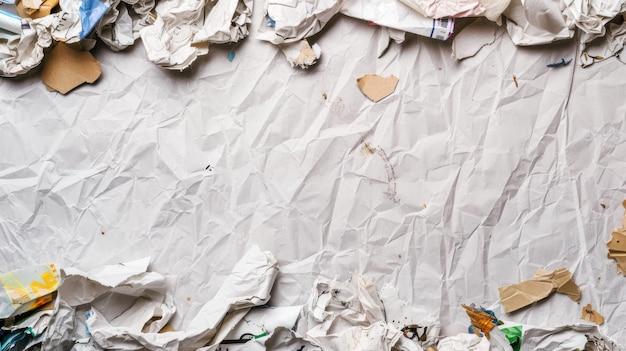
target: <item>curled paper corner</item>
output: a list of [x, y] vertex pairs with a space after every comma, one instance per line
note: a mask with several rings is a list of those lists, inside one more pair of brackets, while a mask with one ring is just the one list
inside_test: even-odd
[[321, 56], [321, 48], [316, 44], [311, 46], [307, 40], [304, 39], [298, 42], [286, 44], [281, 44], [280, 47], [292, 67], [299, 67], [303, 69], [309, 68], [310, 66], [314, 65]]
[[582, 308], [582, 313], [581, 318], [584, 320], [594, 323], [598, 325], [602, 325], [604, 322], [604, 317], [597, 311], [592, 309], [592, 308], [591, 304], [588, 304]]
[[363, 93], [367, 97], [374, 102], [377, 102], [392, 94], [394, 92], [399, 81], [398, 77], [393, 75], [385, 77], [373, 74], [367, 74], [357, 79], [357, 83], [359, 88]]
[[58, 92], [65, 94], [84, 83], [93, 83], [101, 76], [101, 69], [100, 64], [90, 53], [74, 49], [64, 43], [60, 42], [43, 60], [43, 67], [41, 75], [42, 81], [49, 90]]
[[549, 271], [542, 269], [538, 269], [532, 279], [499, 288], [500, 299], [505, 309], [506, 314], [515, 311], [547, 297], [555, 291], [566, 295], [574, 301], [579, 301], [581, 293], [579, 288], [573, 280], [572, 273], [565, 268], [560, 268], [553, 271]]
[[[608, 257], [616, 260], [617, 268], [619, 273], [626, 276], [626, 210], [622, 222], [622, 227], [614, 230], [611, 234], [611, 239], [607, 243], [608, 251]], [[626, 208], [626, 200], [622, 201], [622, 206]]]

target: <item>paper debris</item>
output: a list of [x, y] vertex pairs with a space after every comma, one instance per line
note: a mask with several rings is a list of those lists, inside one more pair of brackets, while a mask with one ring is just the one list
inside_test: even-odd
[[52, 293], [57, 290], [59, 283], [59, 275], [54, 265], [40, 265], [24, 268], [1, 274], [0, 275], [0, 319], [8, 318], [35, 309], [44, 305], [52, 300]]
[[64, 43], [60, 43], [43, 59], [43, 67], [41, 75], [42, 82], [50, 89], [65, 94], [84, 83], [93, 83], [100, 77], [101, 73], [100, 63], [88, 52], [79, 51], [72, 48]]
[[456, 60], [461, 60], [466, 58], [475, 56], [483, 47], [493, 44], [496, 39], [496, 33], [498, 26], [494, 23], [482, 18], [477, 19], [457, 34], [452, 43], [452, 58]]
[[367, 74], [357, 79], [357, 83], [360, 90], [372, 101], [377, 102], [390, 95], [395, 91], [397, 85], [399, 80], [396, 76], [392, 75], [385, 78], [378, 75]]
[[311, 47], [306, 39], [295, 43], [281, 44], [280, 47], [287, 59], [290, 63], [292, 67], [299, 67], [305, 69], [315, 64], [321, 55], [321, 49], [316, 43]]
[[470, 317], [470, 322], [473, 333], [478, 336], [482, 336], [479, 330], [484, 333], [487, 339], [489, 339], [491, 330], [496, 326], [498, 321], [494, 315], [489, 313], [483, 309], [478, 309], [473, 306], [461, 305], [465, 309], [469, 319]]
[[22, 0], [22, 3], [25, 8], [32, 9], [39, 9], [41, 5], [42, 5], [44, 1], [42, 0]]
[[[626, 275], [626, 211], [625, 211], [621, 228], [615, 229], [612, 233], [611, 241], [610, 239], [607, 243], [607, 246], [609, 250], [608, 258], [612, 258], [616, 260], [618, 271], [621, 275]], [[622, 202], [622, 206], [626, 208], [626, 199]]]
[[55, 7], [59, 4], [59, 0], [46, 0], [41, 3], [36, 9], [27, 7], [25, 1], [18, 1], [16, 4], [16, 11], [18, 15], [24, 18], [29, 18], [33, 19], [40, 18], [44, 17], [50, 14], [54, 7]]
[[582, 308], [582, 313], [581, 318], [587, 321], [589, 321], [599, 325], [602, 325], [604, 322], [604, 317], [597, 311], [592, 309], [591, 304], [588, 304]]
[[504, 306], [506, 313], [512, 312], [545, 298], [555, 291], [567, 295], [574, 301], [580, 300], [580, 290], [577, 285], [573, 282], [572, 275], [566, 268], [560, 268], [550, 272], [541, 268], [535, 274], [532, 279], [515, 284], [499, 288], [501, 302]]
[[488, 351], [490, 347], [490, 343], [487, 339], [483, 337], [479, 337], [473, 334], [460, 334], [456, 336], [447, 337], [443, 338], [437, 345], [437, 350], [442, 351]]

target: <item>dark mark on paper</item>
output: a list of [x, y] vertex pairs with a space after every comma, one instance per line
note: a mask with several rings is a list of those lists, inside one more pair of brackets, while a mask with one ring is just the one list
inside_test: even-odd
[[549, 64], [547, 64], [547, 67], [552, 67], [550, 68], [565, 66], [572, 62], [572, 59], [571, 59], [567, 61], [563, 58], [562, 57], [561, 61]]
[[388, 182], [388, 190], [385, 194], [389, 197], [388, 198], [398, 204], [398, 200], [396, 197], [397, 194], [396, 189], [396, 178], [395, 171], [385, 152], [382, 148], [377, 148], [377, 152], [383, 160], [387, 174]]

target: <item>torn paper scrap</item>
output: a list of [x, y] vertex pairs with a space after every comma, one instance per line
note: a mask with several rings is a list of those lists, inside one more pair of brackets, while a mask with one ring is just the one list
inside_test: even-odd
[[604, 323], [604, 317], [597, 311], [592, 309], [591, 304], [588, 304], [582, 308], [582, 313], [581, 318], [585, 320], [596, 324], [601, 325]]
[[385, 78], [381, 76], [373, 74], [367, 74], [357, 79], [357, 83], [359, 88], [363, 93], [366, 96], [372, 101], [377, 102], [392, 94], [395, 90], [399, 80], [396, 76], [392, 75]]
[[[622, 227], [614, 230], [611, 235], [611, 240], [607, 241], [607, 246], [609, 250], [608, 257], [609, 258], [615, 259], [619, 273], [626, 276], [626, 211], [624, 212]], [[622, 204], [626, 209], [626, 200]]]
[[295, 43], [281, 44], [280, 47], [292, 67], [297, 67], [305, 69], [315, 64], [321, 55], [321, 48], [315, 43], [312, 47], [306, 39]]
[[296, 42], [316, 34], [321, 31], [328, 22], [339, 12], [341, 5], [341, 1], [335, 0], [266, 0], [265, 7], [265, 15], [269, 20], [264, 22], [259, 29], [258, 38], [276, 44]]
[[84, 83], [93, 83], [100, 77], [101, 73], [100, 63], [89, 53], [74, 49], [64, 43], [58, 43], [56, 47], [44, 58], [41, 76], [42, 82], [50, 89], [65, 94]]
[[0, 274], [0, 283], [2, 287], [0, 290], [0, 319], [9, 318], [40, 307], [51, 301], [52, 301], [52, 293], [58, 289], [59, 283], [59, 275], [54, 264], [45, 264], [20, 269]]
[[587, 67], [596, 62], [602, 61], [606, 59], [614, 56], [621, 52], [624, 46], [626, 39], [626, 22], [622, 22], [621, 24], [609, 23], [607, 27], [607, 33], [602, 38], [598, 38], [589, 43], [585, 44], [580, 56], [582, 67]]
[[466, 58], [475, 56], [483, 47], [495, 43], [496, 37], [497, 25], [484, 19], [478, 18], [456, 35], [452, 43], [452, 58], [456, 60], [461, 60]]
[[454, 30], [454, 19], [450, 18], [434, 19], [426, 17], [397, 0], [390, 1], [376, 0], [343, 0], [340, 12], [344, 15], [374, 23], [378, 25], [395, 29], [439, 40], [447, 40], [452, 34]]
[[560, 268], [550, 272], [541, 268], [535, 274], [532, 279], [515, 284], [499, 288], [500, 297], [501, 301], [504, 306], [506, 313], [512, 312], [545, 298], [555, 291], [567, 295], [574, 301], [580, 300], [580, 290], [577, 285], [573, 282], [572, 275], [566, 268]]

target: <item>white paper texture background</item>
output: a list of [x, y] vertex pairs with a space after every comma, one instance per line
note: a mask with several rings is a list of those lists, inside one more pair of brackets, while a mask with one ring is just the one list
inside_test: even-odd
[[[251, 38], [235, 47], [215, 46], [183, 73], [163, 70], [152, 64], [140, 44], [118, 54], [98, 46], [92, 54], [102, 63], [102, 76], [95, 85], [81, 87], [67, 96], [47, 92], [36, 70], [24, 77], [0, 80], [0, 255], [0, 272], [48, 261], [86, 271], [114, 263], [151, 257], [149, 270], [163, 274], [177, 309], [172, 326], [184, 331], [203, 304], [213, 297], [239, 258], [254, 244], [275, 254], [281, 269], [269, 302], [277, 307], [305, 303], [319, 274], [344, 281], [356, 272], [373, 281], [379, 291], [385, 284], [397, 287], [399, 298], [428, 313], [419, 318], [441, 321], [442, 333], [453, 336], [469, 324], [461, 303], [473, 303], [494, 309], [499, 318], [546, 328], [580, 322], [580, 305], [559, 294], [505, 317], [498, 301], [498, 287], [529, 279], [538, 268], [569, 268], [582, 291], [581, 304], [590, 303], [607, 318], [599, 330], [625, 346], [626, 282], [606, 255], [610, 231], [621, 224], [626, 166], [623, 89], [626, 66], [614, 58], [580, 69], [576, 40], [532, 48], [516, 48], [501, 27], [493, 44], [485, 46], [477, 55], [456, 63], [450, 57], [452, 43], [413, 37], [401, 45], [392, 44], [384, 56], [377, 58], [376, 27], [344, 16], [328, 26], [316, 40], [324, 52], [316, 66], [306, 71], [292, 68], [276, 46]], [[400, 77], [394, 94], [374, 104], [358, 90], [355, 79], [366, 74]], [[564, 58], [576, 61], [562, 68], [545, 67]], [[233, 49], [237, 54], [231, 63], [226, 54]]]

